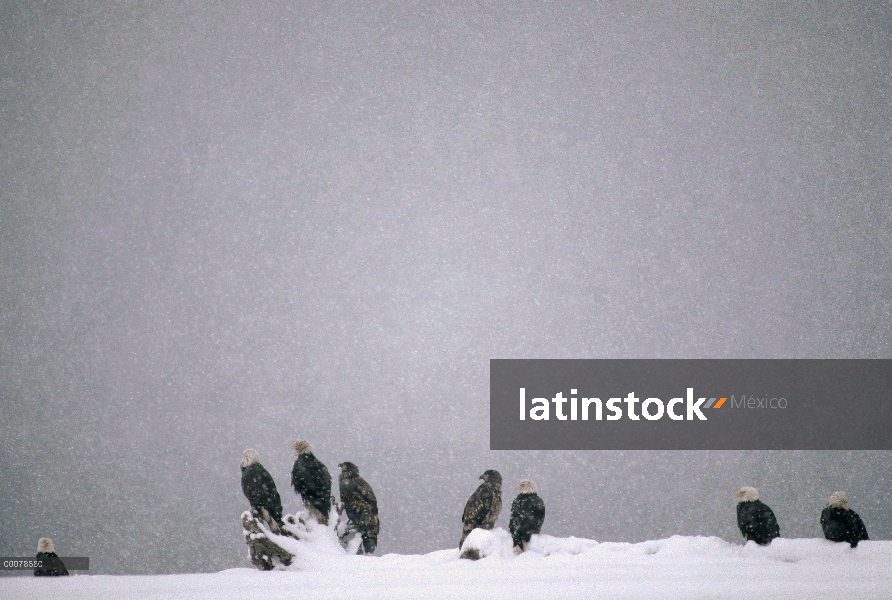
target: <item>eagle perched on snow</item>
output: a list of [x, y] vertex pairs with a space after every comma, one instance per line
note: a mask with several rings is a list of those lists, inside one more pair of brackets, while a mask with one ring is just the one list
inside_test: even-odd
[[250, 504], [263, 517], [265, 510], [268, 516], [267, 522], [271, 519], [277, 527], [282, 525], [282, 514], [283, 510], [279, 493], [272, 477], [269, 473], [260, 463], [259, 453], [252, 449], [245, 449], [241, 463], [242, 476], [241, 481], [242, 489]]
[[293, 443], [291, 447], [298, 455], [294, 463], [291, 475], [291, 483], [295, 490], [301, 497], [304, 505], [321, 525], [327, 525], [331, 494], [331, 476], [325, 465], [314, 456], [311, 445], [306, 440], [300, 440]]
[[484, 481], [472, 494], [467, 501], [462, 517], [463, 531], [459, 546], [460, 550], [468, 535], [476, 528], [491, 530], [499, 516], [502, 507], [501, 490], [502, 478], [498, 471], [488, 470], [478, 478]]
[[760, 501], [757, 489], [750, 487], [742, 487], [735, 495], [739, 500], [737, 507], [737, 522], [743, 536], [748, 540], [754, 541], [760, 545], [768, 545], [774, 539], [780, 536], [779, 527], [773, 511], [765, 504]]
[[362, 536], [362, 546], [359, 551], [371, 554], [376, 549], [379, 524], [377, 500], [371, 487], [359, 474], [358, 466], [350, 462], [345, 462], [340, 464], [339, 486], [340, 498], [349, 519], [355, 528]]
[[515, 555], [525, 551], [532, 535], [540, 532], [545, 516], [545, 506], [543, 501], [538, 495], [537, 485], [532, 480], [523, 480], [514, 488], [519, 492], [512, 504], [509, 525], [509, 529], [512, 536]]
[[869, 539], [866, 528], [861, 518], [855, 511], [850, 509], [847, 496], [844, 491], [837, 491], [832, 494], [828, 500], [828, 506], [823, 509], [820, 517], [820, 521], [826, 539], [836, 542], [848, 542], [852, 548], [856, 547], [860, 541]]
[[66, 567], [55, 552], [53, 543], [51, 539], [45, 537], [38, 540], [38, 552], [35, 558], [41, 562], [41, 567], [34, 569], [34, 576], [68, 576], [69, 574]]

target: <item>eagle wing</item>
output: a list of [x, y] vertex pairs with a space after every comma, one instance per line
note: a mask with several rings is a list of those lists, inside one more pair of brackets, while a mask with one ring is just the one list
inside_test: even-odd
[[519, 533], [539, 533], [545, 518], [545, 508], [543, 500], [536, 494], [524, 494], [518, 496], [512, 504], [511, 516], [509, 523], [509, 529], [512, 534]]
[[462, 518], [464, 530], [468, 532], [478, 527], [491, 528], [494, 524], [501, 509], [501, 499], [499, 494], [487, 483], [482, 483], [469, 498], [465, 507]]
[[343, 481], [340, 489], [342, 501], [350, 521], [362, 532], [373, 536], [377, 535], [379, 528], [378, 509], [376, 497], [370, 485], [360, 477], [355, 477], [347, 481]]
[[737, 507], [738, 523], [741, 532], [746, 539], [755, 541], [760, 544], [766, 544], [780, 535], [779, 526], [772, 510], [759, 500], [747, 502], [740, 502]]
[[280, 521], [282, 514], [281, 500], [274, 481], [268, 471], [260, 463], [255, 463], [246, 468], [242, 477], [242, 486], [243, 492], [248, 499], [251, 506], [258, 509], [265, 508], [276, 521]]
[[856, 542], [869, 539], [865, 524], [858, 514], [850, 510], [853, 524], [853, 534], [852, 541]]
[[292, 485], [297, 493], [305, 500], [322, 509], [327, 508], [331, 494], [331, 476], [324, 464], [313, 455], [307, 455], [296, 458], [292, 471]]

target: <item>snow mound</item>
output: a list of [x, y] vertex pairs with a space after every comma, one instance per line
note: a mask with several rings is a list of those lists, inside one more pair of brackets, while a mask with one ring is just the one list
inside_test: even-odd
[[473, 556], [477, 558], [493, 557], [508, 558], [513, 556], [512, 543], [512, 539], [509, 533], [501, 528], [496, 528], [492, 530], [485, 530], [478, 528], [471, 531], [468, 535], [461, 549], [461, 556], [466, 557]]

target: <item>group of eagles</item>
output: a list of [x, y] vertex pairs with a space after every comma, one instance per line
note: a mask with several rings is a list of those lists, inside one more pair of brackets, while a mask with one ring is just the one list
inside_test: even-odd
[[[361, 534], [362, 543], [357, 552], [371, 553], [375, 552], [380, 527], [376, 497], [371, 487], [359, 474], [358, 466], [350, 462], [340, 463], [339, 488], [341, 502], [349, 520], [349, 528]], [[328, 525], [329, 512], [335, 500], [331, 493], [331, 477], [325, 465], [315, 457], [308, 441], [300, 440], [290, 446], [297, 454], [291, 473], [291, 482], [294, 489], [300, 496], [304, 506], [321, 525]], [[262, 465], [257, 450], [249, 449], [244, 451], [241, 467], [242, 473], [241, 483], [243, 492], [254, 510], [265, 519], [275, 533], [280, 533], [283, 525], [283, 510], [280, 496], [272, 476]], [[496, 470], [488, 470], [480, 478], [483, 482], [468, 499], [462, 516], [463, 528], [459, 549], [463, 545], [469, 533], [476, 528], [491, 530], [502, 509], [501, 491], [502, 477]], [[509, 524], [516, 554], [524, 551], [533, 534], [540, 532], [545, 515], [545, 507], [534, 482], [525, 479], [515, 487], [519, 494], [512, 504], [511, 517]], [[473, 549], [463, 554], [464, 558], [480, 558]]]
[[[375, 550], [379, 528], [377, 501], [371, 487], [359, 474], [358, 468], [352, 462], [340, 463], [339, 484], [341, 499], [349, 519], [363, 539], [358, 552], [371, 553]], [[292, 470], [292, 484], [306, 507], [320, 524], [327, 525], [331, 502], [331, 477], [326, 467], [313, 455], [309, 443], [300, 440], [291, 445], [298, 455]], [[242, 488], [251, 505], [272, 524], [282, 526], [282, 504], [273, 479], [259, 461], [258, 452], [249, 449], [245, 451], [242, 463]], [[468, 499], [462, 516], [463, 528], [459, 549], [463, 547], [466, 537], [476, 528], [491, 530], [502, 509], [501, 491], [502, 477], [496, 470], [488, 470], [480, 478], [483, 482]], [[544, 501], [538, 496], [536, 484], [529, 480], [523, 480], [514, 488], [519, 492], [512, 504], [509, 525], [516, 554], [525, 551], [532, 535], [540, 532], [545, 516]], [[737, 493], [737, 523], [744, 538], [765, 546], [780, 535], [779, 526], [772, 510], [759, 499], [757, 489], [743, 486]], [[845, 492], [836, 491], [830, 497], [819, 518], [826, 539], [836, 542], [848, 542], [852, 547], [869, 538], [864, 523], [857, 513], [850, 509]], [[49, 538], [40, 538], [36, 558], [46, 561], [48, 567], [34, 570], [36, 576], [68, 575]], [[474, 559], [479, 558], [478, 550], [469, 547], [461, 557]]]
[[[770, 544], [772, 540], [780, 536], [779, 526], [773, 511], [759, 499], [757, 489], [750, 487], [743, 487], [735, 495], [739, 500], [737, 507], [737, 521], [740, 530], [745, 539], [753, 541], [760, 545]], [[868, 540], [868, 535], [863, 521], [855, 511], [850, 509], [847, 496], [844, 491], [836, 491], [829, 497], [828, 504], [823, 510], [820, 516], [820, 522], [826, 539], [835, 542], [848, 542], [853, 549], [861, 540]]]
[[[355, 463], [345, 462], [340, 464], [339, 488], [342, 505], [353, 528], [363, 536], [358, 552], [372, 553], [376, 549], [379, 526], [377, 501], [371, 486], [361, 477]], [[304, 505], [320, 524], [327, 525], [330, 507], [334, 502], [331, 492], [331, 477], [325, 465], [314, 456], [310, 444], [303, 439], [291, 445], [297, 454], [291, 476], [292, 486], [301, 497]], [[283, 525], [281, 500], [271, 475], [260, 463], [258, 452], [246, 449], [242, 462], [242, 490], [254, 509], [269, 520], [274, 527]], [[488, 470], [480, 477], [483, 481], [467, 500], [462, 517], [462, 534], [459, 546], [460, 551], [468, 535], [477, 528], [491, 531], [502, 510], [502, 477], [498, 471]], [[545, 516], [545, 504], [539, 496], [536, 484], [530, 480], [523, 480], [515, 488], [519, 493], [512, 503], [509, 526], [515, 553], [525, 552], [532, 535], [540, 532]], [[756, 488], [744, 487], [737, 492], [737, 523], [744, 538], [765, 546], [780, 535], [779, 525], [772, 510], [760, 500]], [[845, 492], [833, 492], [821, 514], [820, 520], [826, 539], [836, 542], [847, 542], [853, 547], [868, 537], [864, 523], [856, 512], [850, 509]], [[476, 550], [470, 548], [461, 553], [464, 558], [480, 558]]]
[[[379, 526], [377, 501], [371, 486], [360, 476], [358, 467], [350, 462], [339, 463], [339, 489], [341, 501], [350, 523], [351, 529], [361, 534], [363, 540], [358, 552], [373, 553], [376, 549]], [[294, 489], [301, 497], [305, 507], [319, 524], [327, 525], [331, 506], [335, 503], [331, 491], [331, 476], [326, 466], [313, 455], [311, 445], [306, 440], [298, 440], [290, 446], [298, 454], [291, 472], [291, 482]], [[276, 533], [281, 533], [283, 524], [283, 511], [281, 499], [272, 476], [261, 464], [258, 452], [252, 449], [246, 449], [241, 464], [242, 475], [241, 480], [242, 489], [252, 508], [258, 512]]]

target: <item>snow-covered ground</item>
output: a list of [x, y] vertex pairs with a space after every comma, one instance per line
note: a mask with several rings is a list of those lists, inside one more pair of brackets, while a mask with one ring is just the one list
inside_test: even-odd
[[529, 552], [514, 557], [508, 532], [498, 529], [492, 532], [474, 531], [475, 543], [485, 557], [478, 561], [460, 560], [457, 548], [420, 555], [348, 556], [322, 540], [302, 546], [291, 570], [261, 572], [249, 567], [210, 574], [152, 576], [73, 576], [66, 578], [0, 577], [0, 598], [19, 599], [185, 598], [192, 599], [318, 599], [491, 598], [738, 598], [742, 599], [823, 598], [892, 599], [892, 541], [863, 542], [856, 548], [819, 539], [777, 539], [768, 547], [731, 544], [714, 537], [680, 537], [637, 543], [600, 543], [586, 539], [534, 536]]

